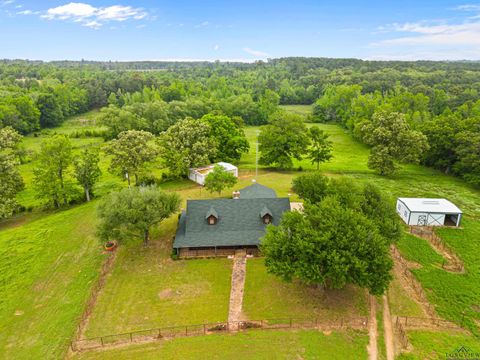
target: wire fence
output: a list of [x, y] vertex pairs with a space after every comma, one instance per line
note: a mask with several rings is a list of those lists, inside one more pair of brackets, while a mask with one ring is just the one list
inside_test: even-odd
[[83, 339], [72, 341], [71, 346], [71, 351], [81, 351], [110, 346], [138, 342], [144, 342], [181, 337], [206, 335], [217, 333], [225, 333], [255, 329], [260, 329], [264, 330], [271, 329], [319, 329], [324, 330], [349, 329], [364, 329], [368, 328], [368, 317], [356, 317], [352, 318], [342, 318], [334, 320], [323, 320], [316, 318], [284, 318], [257, 320], [221, 322], [167, 327], [147, 329]]
[[397, 263], [400, 267], [402, 273], [404, 277], [419, 299], [424, 307], [428, 315], [435, 319], [436, 313], [434, 306], [430, 304], [422, 286], [410, 270], [408, 263], [403, 257], [398, 249], [394, 246], [391, 247], [393, 256], [397, 261]]
[[463, 263], [449, 246], [443, 241], [441, 237], [436, 234], [433, 228], [429, 227], [410, 226], [410, 233], [417, 236], [429, 241], [431, 245], [444, 255], [446, 255], [447, 259], [444, 258], [442, 265], [443, 269], [454, 272], [464, 272], [465, 270]]

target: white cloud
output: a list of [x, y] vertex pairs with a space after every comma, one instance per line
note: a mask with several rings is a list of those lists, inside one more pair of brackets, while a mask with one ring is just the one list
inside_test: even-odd
[[373, 55], [374, 57], [387, 59], [393, 57], [400, 59], [419, 59], [454, 60], [465, 59], [476, 60], [480, 59], [480, 15], [480, 5], [462, 5], [452, 10], [460, 11], [476, 15], [467, 17], [463, 16], [463, 20], [444, 20], [397, 23], [382, 26], [377, 29], [383, 34], [390, 34], [389, 38], [371, 43], [370, 47], [376, 49], [383, 48], [381, 55]]
[[216, 51], [220, 49], [220, 47], [217, 43], [216, 45], [214, 45], [213, 49]]
[[269, 54], [265, 52], [257, 50], [252, 49], [248, 47], [244, 47], [243, 50], [251, 55], [258, 57], [265, 58], [269, 56]]
[[149, 14], [142, 8], [135, 8], [131, 6], [115, 5], [104, 7], [96, 7], [86, 3], [81, 3], [71, 2], [67, 4], [53, 8], [48, 9], [41, 17], [48, 20], [60, 20], [71, 21], [79, 23], [83, 26], [89, 27], [94, 29], [98, 29], [103, 26], [104, 23], [113, 21], [120, 22], [128, 20], [140, 20], [146, 18]]
[[28, 10], [24, 10], [16, 12], [17, 15], [37, 15], [41, 12], [29, 10], [27, 9]]
[[12, 0], [2, 0], [4, 1], [0, 1], [0, 6], [6, 6], [14, 3], [16, 1]]
[[204, 21], [201, 23], [196, 25], [195, 28], [198, 28], [207, 27], [211, 24], [210, 23], [209, 21]]

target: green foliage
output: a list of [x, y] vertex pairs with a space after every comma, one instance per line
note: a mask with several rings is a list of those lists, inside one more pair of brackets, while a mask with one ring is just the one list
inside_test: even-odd
[[147, 163], [153, 161], [156, 157], [158, 152], [152, 141], [155, 137], [150, 133], [145, 131], [129, 130], [120, 133], [117, 139], [112, 140], [105, 148], [105, 152], [113, 157], [110, 164], [109, 171], [127, 180], [130, 186], [130, 176], [135, 176], [135, 183], [138, 184], [138, 179], [140, 174], [144, 169]]
[[294, 178], [292, 182], [292, 188], [294, 192], [298, 194], [301, 199], [308, 201], [312, 203], [317, 203], [321, 201], [327, 194], [328, 188], [329, 183], [327, 178], [323, 176], [319, 173], [312, 172]]
[[236, 177], [232, 173], [227, 171], [220, 165], [215, 165], [213, 171], [210, 172], [205, 179], [205, 188], [210, 192], [217, 192], [219, 196], [224, 189], [233, 187], [238, 181]]
[[187, 118], [178, 122], [161, 135], [158, 140], [161, 155], [166, 167], [168, 168], [173, 176], [180, 177], [186, 176], [189, 168], [201, 166], [210, 162], [210, 159], [214, 157], [217, 152], [217, 141], [211, 137], [211, 127], [204, 121], [195, 120], [191, 118]]
[[415, 163], [419, 162], [423, 154], [428, 148], [427, 137], [420, 132], [411, 129], [402, 114], [398, 113], [392, 113], [380, 112], [374, 114], [371, 121], [366, 121], [361, 124], [361, 131], [363, 139], [366, 143], [372, 146], [371, 153], [369, 159], [368, 167], [375, 170], [381, 175], [389, 175], [394, 173], [398, 168], [395, 161]]
[[311, 141], [311, 145], [307, 152], [307, 156], [313, 163], [317, 165], [317, 171], [319, 168], [320, 163], [325, 162], [329, 160], [333, 157], [332, 152], [332, 142], [328, 140], [329, 136], [322, 130], [316, 126], [309, 128], [309, 136]]
[[98, 234], [102, 240], [120, 240], [124, 241], [134, 238], [143, 238], [144, 245], [148, 244], [151, 228], [166, 219], [179, 210], [180, 202], [180, 198], [178, 194], [164, 192], [154, 186], [148, 186], [146, 187], [139, 187], [127, 188], [120, 191], [111, 193], [107, 198], [102, 201], [98, 207], [98, 214], [100, 221], [98, 228]]
[[74, 175], [79, 184], [83, 187], [85, 194], [86, 202], [90, 201], [92, 190], [94, 185], [98, 180], [101, 175], [101, 171], [98, 164], [100, 160], [99, 155], [98, 149], [94, 148], [86, 148], [80, 155], [74, 159]]
[[272, 116], [269, 124], [261, 128], [259, 136], [259, 149], [261, 153], [259, 162], [264, 165], [272, 165], [281, 168], [287, 169], [293, 166], [292, 158], [300, 160], [307, 150], [309, 143], [309, 139], [307, 129], [301, 116], [292, 113], [278, 112]]
[[227, 161], [225, 162], [239, 161], [242, 154], [248, 152], [249, 148], [249, 144], [242, 129], [229, 117], [224, 115], [206, 114], [199, 120], [209, 124], [211, 131], [211, 135], [216, 141], [218, 145], [216, 154], [214, 159], [209, 159], [212, 161]]
[[379, 233], [374, 223], [361, 213], [349, 208], [344, 207], [335, 197], [328, 196], [318, 204], [312, 205], [306, 204], [304, 213], [293, 212], [285, 213], [279, 227], [269, 226], [262, 242], [262, 251], [265, 256], [265, 263], [269, 271], [288, 281], [297, 278], [308, 284], [317, 284], [330, 288], [342, 288], [351, 283], [367, 288], [372, 294], [382, 294], [386, 290], [391, 279], [390, 271], [393, 265], [389, 252], [389, 245]]
[[350, 180], [341, 179], [328, 181], [317, 174], [307, 174], [296, 178], [292, 186], [306, 202], [304, 213], [294, 212], [284, 214], [280, 226], [276, 227], [269, 226], [262, 244], [262, 250], [266, 258], [267, 270], [287, 281], [297, 278], [308, 284], [318, 284], [331, 288], [343, 288], [346, 284], [351, 283], [367, 288], [373, 294], [382, 294], [388, 287], [391, 276], [389, 272], [393, 264], [389, 254], [389, 245], [400, 238], [402, 229], [391, 202], [373, 185], [358, 186]]
[[24, 188], [24, 184], [18, 168], [19, 162], [17, 154], [19, 144], [23, 137], [11, 127], [6, 127], [0, 130], [0, 185], [0, 219], [11, 216], [17, 207], [16, 195]]
[[71, 199], [75, 197], [75, 190], [69, 176], [69, 167], [73, 160], [71, 140], [66, 136], [57, 134], [47, 139], [41, 143], [40, 151], [38, 155], [38, 165], [34, 170], [35, 179], [34, 186], [39, 197], [45, 200], [56, 208], [59, 208], [62, 204], [67, 205]]

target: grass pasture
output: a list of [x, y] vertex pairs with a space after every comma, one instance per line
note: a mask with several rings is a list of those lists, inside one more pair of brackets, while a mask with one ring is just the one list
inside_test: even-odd
[[76, 328], [78, 319], [84, 309], [84, 305], [90, 293], [90, 288], [98, 275], [98, 271], [104, 258], [97, 240], [94, 235], [95, 227], [94, 202], [68, 210], [47, 215], [42, 218], [34, 220], [20, 227], [5, 229], [0, 232], [0, 256], [1, 260], [0, 275], [0, 358], [11, 359], [57, 359], [64, 355]]
[[476, 357], [469, 357], [462, 353], [455, 357], [455, 351], [463, 346], [467, 348], [478, 355], [480, 352], [480, 340], [466, 333], [438, 331], [424, 331], [416, 330], [414, 331], [409, 331], [407, 335], [413, 347], [413, 349], [398, 356], [397, 360], [408, 360], [419, 359], [426, 360], [447, 359], [446, 354], [452, 354], [447, 358], [454, 359], [473, 359]]
[[299, 115], [305, 116], [305, 117], [311, 114], [312, 112], [312, 106], [314, 105], [280, 105], [280, 108], [287, 112], [293, 113]]
[[223, 359], [240, 360], [253, 359], [257, 360], [282, 359], [312, 359], [321, 360], [340, 359], [344, 360], [353, 359], [367, 359], [366, 347], [368, 340], [368, 333], [359, 331], [352, 331], [324, 333], [313, 330], [284, 331], [278, 330], [249, 330], [249, 331], [232, 334], [213, 335], [196, 337], [184, 338], [141, 345], [133, 345], [126, 348], [121, 348], [102, 351], [95, 351], [77, 354], [75, 360], [85, 360], [96, 359], [100, 360], [155, 359], [169, 360], [178, 359]]

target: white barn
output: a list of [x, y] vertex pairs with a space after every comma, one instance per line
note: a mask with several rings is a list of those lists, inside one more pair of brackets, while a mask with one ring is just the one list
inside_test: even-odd
[[222, 162], [217, 162], [219, 163], [197, 168], [190, 168], [188, 178], [193, 181], [201, 185], [204, 185], [205, 179], [210, 172], [213, 171], [215, 165], [219, 165], [223, 167], [226, 171], [232, 173], [236, 177], [238, 177], [238, 168], [230, 163]]
[[459, 226], [462, 216], [462, 212], [456, 205], [445, 199], [419, 198], [398, 198], [397, 201], [396, 211], [405, 223], [409, 225], [420, 226]]

